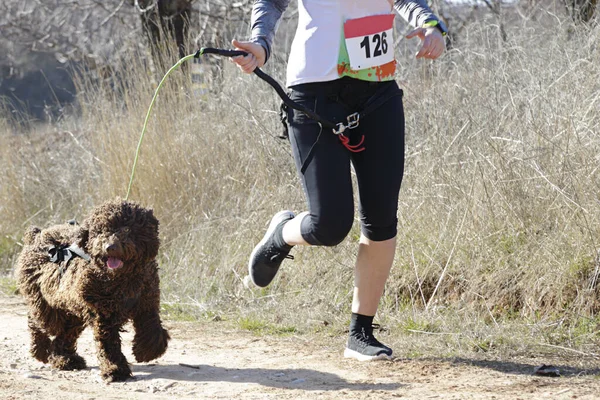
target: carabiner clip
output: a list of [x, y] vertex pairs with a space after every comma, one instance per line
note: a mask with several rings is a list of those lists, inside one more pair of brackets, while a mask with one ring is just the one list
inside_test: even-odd
[[360, 114], [357, 112], [347, 116], [347, 124], [341, 123], [337, 123], [335, 129], [333, 129], [333, 133], [337, 135], [343, 135], [346, 129], [354, 129], [359, 126]]

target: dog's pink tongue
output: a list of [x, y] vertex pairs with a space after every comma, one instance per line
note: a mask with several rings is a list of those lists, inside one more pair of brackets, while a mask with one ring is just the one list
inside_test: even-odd
[[107, 261], [107, 264], [108, 268], [112, 269], [116, 269], [122, 266], [123, 262], [119, 259], [114, 257], [109, 257]]

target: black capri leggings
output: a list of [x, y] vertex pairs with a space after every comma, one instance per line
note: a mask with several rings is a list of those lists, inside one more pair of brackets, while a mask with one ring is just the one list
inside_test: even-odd
[[[354, 218], [354, 203], [350, 164], [354, 167], [357, 179], [359, 196], [359, 209], [362, 233], [372, 241], [383, 241], [393, 238], [397, 233], [397, 217], [398, 197], [404, 170], [405, 125], [401, 91], [395, 81], [383, 82], [370, 82], [349, 78], [343, 78], [335, 81], [303, 84], [291, 87], [291, 99], [313, 110], [323, 118], [336, 123], [345, 121], [348, 115], [361, 110], [365, 104], [376, 92], [382, 96], [397, 94], [360, 120], [360, 124], [356, 129], [346, 130], [345, 134], [350, 138], [350, 144], [358, 144], [364, 134], [364, 151], [355, 153], [348, 150], [330, 129], [324, 128], [301, 112], [289, 108], [288, 113], [289, 135], [296, 165], [299, 172], [313, 146], [311, 157], [300, 176], [308, 203], [309, 213], [302, 221], [301, 232], [304, 240], [313, 245], [333, 246], [338, 244], [349, 234]], [[386, 85], [386, 90], [377, 92], [381, 85]]]

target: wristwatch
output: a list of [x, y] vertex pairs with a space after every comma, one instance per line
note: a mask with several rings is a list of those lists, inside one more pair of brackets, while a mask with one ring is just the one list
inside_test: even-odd
[[433, 19], [432, 20], [426, 21], [423, 25], [423, 27], [427, 28], [428, 27], [434, 27], [438, 29], [441, 32], [442, 36], [446, 36], [448, 32], [447, 28], [442, 20]]

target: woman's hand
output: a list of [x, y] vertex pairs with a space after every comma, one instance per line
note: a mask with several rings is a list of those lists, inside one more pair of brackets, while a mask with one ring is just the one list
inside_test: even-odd
[[421, 58], [436, 59], [442, 54], [446, 47], [444, 37], [438, 29], [434, 27], [428, 27], [426, 28], [418, 28], [409, 33], [406, 37], [408, 39], [415, 37], [420, 37], [422, 44], [421, 48], [415, 58]]
[[266, 53], [264, 48], [260, 44], [249, 42], [240, 42], [234, 39], [232, 42], [233, 47], [237, 50], [242, 50], [247, 52], [248, 56], [239, 56], [230, 58], [231, 61], [238, 65], [241, 70], [246, 73], [252, 73], [255, 69], [263, 66], [266, 58]]

